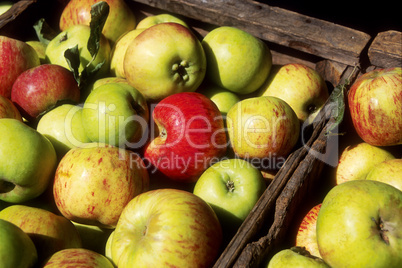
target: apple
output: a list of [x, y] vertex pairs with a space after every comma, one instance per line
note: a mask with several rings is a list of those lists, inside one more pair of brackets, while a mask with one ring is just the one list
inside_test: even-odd
[[14, 224], [8, 221], [0, 219], [0, 260], [2, 268], [13, 268], [17, 267], [26, 268], [34, 267], [37, 262], [37, 252], [34, 244], [28, 235], [17, 226]]
[[359, 142], [359, 143], [348, 145], [342, 152], [339, 158], [338, 166], [336, 167], [335, 174], [335, 184], [339, 184], [351, 180], [364, 179], [372, 168], [377, 164], [387, 160], [395, 158], [392, 153], [387, 150], [383, 148], [378, 147], [365, 142]]
[[2, 136], [0, 140], [0, 174], [0, 200], [2, 200], [13, 203], [23, 202], [34, 198], [43, 193], [52, 179], [57, 165], [57, 158], [55, 150], [49, 140], [37, 131], [17, 119], [3, 118], [0, 121], [0, 132]]
[[[136, 27], [136, 18], [130, 7], [127, 4], [125, 0], [102, 0], [109, 5], [109, 13], [103, 28], [102, 33], [112, 44], [124, 33], [133, 29]], [[63, 31], [69, 28], [73, 25], [79, 24], [90, 25], [91, 19], [91, 7], [100, 0], [70, 0], [61, 13], [59, 24], [60, 29]]]
[[105, 254], [105, 246], [109, 237], [114, 229], [102, 228], [97, 226], [84, 224], [73, 222], [73, 223], [79, 234], [81, 238], [83, 248], [88, 249], [103, 255]]
[[78, 232], [72, 223], [64, 217], [43, 209], [17, 204], [8, 207], [0, 211], [0, 219], [6, 220], [13, 223], [27, 233], [35, 245], [38, 255], [38, 260], [40, 263], [49, 257], [54, 253], [65, 248], [78, 248], [82, 246], [81, 239]]
[[5, 13], [13, 6], [14, 2], [10, 1], [1, 1], [0, 4], [0, 15], [4, 14]]
[[93, 59], [87, 47], [87, 45], [90, 35], [90, 26], [81, 24], [73, 25], [61, 32], [48, 43], [45, 53], [48, 61], [52, 64], [57, 64], [69, 69], [70, 69], [69, 65], [64, 55], [65, 51], [78, 45], [79, 55], [80, 61], [79, 70], [80, 74], [88, 64], [92, 71], [99, 64], [104, 63], [96, 75], [97, 78], [103, 77], [108, 74], [110, 66], [110, 59], [111, 47], [108, 41], [104, 35], [101, 34], [98, 53], [94, 59]]
[[219, 87], [219, 86], [209, 84], [203, 86], [196, 91], [206, 96], [212, 100], [217, 106], [223, 116], [226, 117], [227, 114], [231, 107], [235, 104], [240, 101], [240, 97], [236, 94], [235, 93], [225, 89]]
[[284, 100], [292, 107], [300, 121], [303, 122], [307, 120], [308, 117], [312, 122], [329, 97], [328, 89], [325, 81], [317, 71], [305, 65], [297, 63], [292, 63], [281, 66], [274, 65], [267, 79], [258, 91], [259, 96], [274, 96]]
[[368, 173], [365, 179], [370, 180], [380, 181], [389, 184], [402, 191], [402, 159], [396, 159], [392, 159], [386, 160], [374, 166]]
[[134, 29], [123, 34], [115, 43], [112, 49], [111, 55], [110, 70], [111, 74], [114, 76], [121, 77], [125, 78], [124, 67], [124, 60], [126, 51], [131, 42], [141, 33], [145, 30], [143, 29]]
[[180, 24], [188, 28], [189, 28], [186, 22], [176, 16], [171, 14], [167, 14], [163, 13], [164, 14], [151, 15], [146, 17], [137, 23], [136, 29], [145, 29], [160, 23], [164, 23], [171, 22]]
[[13, 104], [11, 100], [1, 95], [0, 96], [0, 119], [3, 118], [12, 118], [16, 119], [20, 121], [23, 121], [22, 117], [17, 107]]
[[399, 67], [384, 69], [376, 69], [368, 72], [358, 77], [350, 88], [348, 95], [348, 104], [352, 121], [358, 135], [367, 143], [378, 146], [386, 146], [402, 144], [402, 68]]
[[128, 82], [142, 93], [148, 101], [159, 101], [166, 97], [175, 93], [195, 91], [204, 79], [206, 68], [206, 61], [205, 54], [200, 42], [190, 29], [178, 23], [160, 23], [146, 29], [135, 38], [127, 48], [123, 64], [125, 76]]
[[[300, 131], [300, 123], [294, 111], [284, 100], [271, 96], [259, 96], [245, 99], [235, 104], [229, 111], [226, 118], [229, 140], [235, 154], [241, 158], [252, 160], [277, 159], [278, 163], [288, 155], [295, 146], [298, 140]], [[268, 167], [274, 170], [275, 167]]]
[[117, 267], [210, 267], [216, 261], [222, 241], [222, 230], [216, 215], [210, 206], [199, 197], [189, 192], [175, 189], [160, 189], [146, 192], [139, 195], [129, 202], [123, 211], [112, 236], [111, 245], [111, 258]]
[[11, 93], [11, 99], [20, 110], [23, 117], [30, 121], [37, 119], [42, 114], [56, 105], [60, 101], [65, 101], [80, 102], [80, 90], [77, 82], [74, 77], [73, 73], [69, 70], [59, 65], [53, 64], [43, 64], [25, 71], [14, 81]]
[[199, 178], [194, 186], [193, 193], [207, 202], [214, 210], [223, 228], [223, 232], [230, 233], [232, 236], [253, 208], [266, 188], [265, 181], [260, 171], [247, 161], [240, 159], [224, 159], [209, 167]]
[[316, 226], [317, 216], [319, 211], [321, 207], [321, 203], [320, 203], [313, 206], [307, 213], [303, 218], [298, 228], [296, 236], [295, 245], [299, 247], [303, 247], [312, 255], [321, 258], [318, 248], [316, 233]]
[[80, 248], [73, 248], [69, 249], [64, 249], [59, 251], [55, 253], [44, 263], [43, 268], [59, 268], [80, 267], [103, 268], [114, 268], [113, 264], [103, 255], [88, 249]]
[[52, 143], [60, 160], [67, 152], [67, 151], [73, 148], [80, 147], [92, 141], [86, 135], [82, 121], [82, 108], [80, 105], [64, 104], [54, 108], [43, 115], [40, 119], [37, 125], [37, 131], [47, 137]]
[[123, 147], [138, 148], [145, 144], [144, 137], [146, 138], [144, 134], [148, 127], [149, 115], [148, 105], [143, 95], [133, 87], [127, 84], [121, 83], [107, 83], [92, 90], [86, 99], [83, 107], [82, 116], [83, 126], [86, 134], [91, 141], [96, 142], [107, 143], [116, 146]]
[[83, 147], [79, 148], [74, 148], [67, 152], [60, 162], [56, 171], [53, 188], [54, 199], [59, 210], [63, 216], [72, 221], [79, 223], [98, 226], [104, 228], [114, 228], [123, 209], [132, 198], [141, 193], [148, 190], [149, 184], [149, 179], [148, 172], [141, 158], [137, 154], [124, 149], [104, 144], [94, 143], [90, 143]]
[[1, 95], [7, 98], [11, 98], [11, 92], [12, 86], [14, 82], [20, 74], [26, 70], [34, 67], [40, 65], [40, 61], [38, 56], [35, 50], [29, 45], [22, 41], [11, 38], [4, 36], [0, 36], [0, 95]]
[[26, 43], [32, 47], [36, 52], [39, 58], [40, 62], [40, 64], [45, 64], [47, 63], [45, 51], [46, 51], [47, 44], [44, 43], [40, 41], [34, 40], [26, 41]]
[[104, 77], [96, 80], [90, 86], [89, 92], [100, 86], [104, 84], [113, 83], [121, 83], [128, 84], [128, 83], [126, 79], [122, 77], [117, 77], [112, 76], [108, 77]]
[[200, 93], [192, 92], [184, 92], [171, 95], [165, 98], [156, 105], [152, 112], [152, 116], [160, 134], [148, 144], [145, 149], [144, 157], [148, 161], [162, 173], [172, 180], [184, 182], [195, 182], [204, 171], [215, 161], [225, 154], [227, 146], [226, 134], [222, 117], [216, 105], [208, 98]]
[[264, 42], [247, 32], [235, 27], [225, 26], [221, 26], [212, 30], [203, 38], [202, 43], [207, 59], [207, 66], [206, 79], [219, 86], [238, 94], [248, 94], [254, 92], [262, 85], [269, 75], [272, 64], [272, 58], [270, 50]]
[[332, 267], [402, 267], [402, 213], [402, 192], [394, 187], [382, 182], [367, 180], [354, 180], [337, 185], [328, 192], [323, 201], [317, 219], [317, 240], [320, 253], [325, 262]]
[[266, 268], [286, 268], [290, 267], [297, 268], [295, 267], [302, 268], [330, 268], [321, 258], [313, 256], [307, 251], [300, 247], [293, 247], [289, 248], [283, 249], [276, 253], [270, 260]]

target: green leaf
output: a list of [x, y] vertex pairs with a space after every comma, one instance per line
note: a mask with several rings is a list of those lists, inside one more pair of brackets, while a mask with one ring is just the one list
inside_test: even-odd
[[106, 2], [102, 1], [91, 6], [91, 20], [90, 25], [91, 31], [89, 39], [87, 45], [88, 50], [93, 58], [94, 60], [100, 48], [100, 42], [103, 28], [109, 13], [109, 6]]
[[39, 41], [47, 45], [58, 33], [48, 25], [44, 18], [40, 18], [33, 26]]
[[79, 52], [78, 45], [68, 49], [64, 52], [64, 56], [70, 68], [70, 69], [73, 73], [74, 77], [80, 87], [81, 81], [81, 75], [79, 71], [80, 63], [80, 56]]

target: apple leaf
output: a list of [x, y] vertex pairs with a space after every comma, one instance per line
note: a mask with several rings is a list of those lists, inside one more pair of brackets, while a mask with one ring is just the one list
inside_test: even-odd
[[100, 40], [102, 35], [102, 31], [107, 18], [109, 13], [109, 6], [106, 2], [102, 1], [91, 6], [91, 15], [90, 28], [91, 30], [89, 39], [87, 45], [88, 50], [93, 58], [94, 60], [100, 47]]
[[42, 18], [38, 20], [33, 26], [34, 29], [39, 41], [47, 45], [58, 33], [48, 25], [44, 18]]
[[79, 52], [78, 45], [68, 49], [64, 52], [64, 56], [70, 68], [70, 69], [73, 73], [74, 77], [78, 84], [79, 86], [81, 83], [81, 76], [79, 72], [80, 60], [80, 56]]

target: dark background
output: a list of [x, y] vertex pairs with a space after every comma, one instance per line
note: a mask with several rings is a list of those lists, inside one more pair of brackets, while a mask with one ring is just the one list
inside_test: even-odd
[[374, 37], [377, 33], [388, 30], [393, 30], [402, 31], [402, 14], [400, 6], [397, 1], [377, 1], [335, 0], [326, 1], [280, 0], [259, 0], [258, 2], [264, 3], [269, 5], [283, 8], [303, 14], [328, 21], [345, 26], [367, 33]]

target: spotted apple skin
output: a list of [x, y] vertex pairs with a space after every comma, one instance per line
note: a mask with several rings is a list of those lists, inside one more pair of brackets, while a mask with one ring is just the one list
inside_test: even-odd
[[367, 143], [377, 146], [389, 146], [402, 144], [402, 68], [397, 67], [385, 69], [377, 69], [364, 74], [357, 79], [350, 89], [348, 95], [348, 102], [352, 121], [358, 135]]
[[142, 160], [138, 155], [117, 147], [109, 146], [105, 144], [88, 144], [87, 147], [71, 149], [63, 158], [60, 162], [56, 172], [53, 188], [54, 198], [57, 206], [63, 216], [75, 222], [95, 225], [101, 227], [114, 228], [118, 220], [123, 209], [128, 202], [137, 195], [147, 190], [149, 186], [149, 180], [148, 173]]

